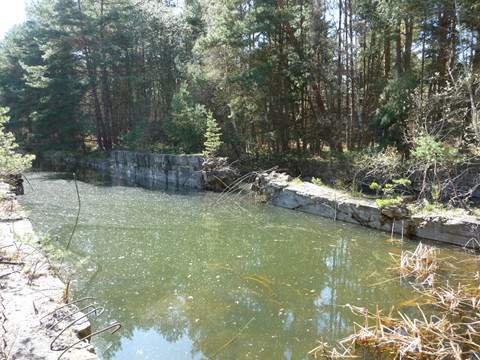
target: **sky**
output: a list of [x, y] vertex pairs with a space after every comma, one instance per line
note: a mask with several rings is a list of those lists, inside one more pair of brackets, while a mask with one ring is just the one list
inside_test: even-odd
[[14, 25], [21, 22], [25, 21], [25, 0], [0, 0], [0, 39], [2, 39], [7, 31]]

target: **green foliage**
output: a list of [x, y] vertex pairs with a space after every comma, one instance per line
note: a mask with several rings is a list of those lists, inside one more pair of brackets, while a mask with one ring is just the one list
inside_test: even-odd
[[207, 119], [205, 136], [204, 149], [203, 154], [207, 157], [212, 157], [216, 156], [220, 147], [222, 143], [221, 138], [221, 130], [216, 120], [213, 116], [213, 114], [210, 110], [207, 114]]
[[[12, 128], [22, 142], [28, 141], [31, 147], [38, 151], [47, 149], [70, 150], [79, 150], [82, 145], [82, 136], [84, 113], [80, 106], [86, 88], [81, 78], [80, 61], [70, 38], [65, 32], [57, 31], [67, 20], [59, 14], [57, 8], [42, 4], [43, 12], [35, 7], [31, 14], [32, 21], [17, 27], [12, 33], [8, 34], [0, 52], [0, 101], [11, 108]], [[62, 11], [68, 11], [65, 7]]]
[[119, 146], [134, 150], [144, 149], [147, 126], [146, 122], [139, 122], [133, 129], [119, 137]]
[[397, 196], [388, 198], [380, 199], [375, 199], [377, 206], [382, 207], [386, 207], [393, 206], [397, 207], [402, 205], [403, 203], [404, 202], [402, 197], [401, 196]]
[[438, 204], [439, 201], [441, 196], [441, 188], [439, 185], [435, 184], [434, 183], [431, 187], [431, 196], [434, 202]]
[[290, 183], [296, 185], [302, 185], [303, 183], [303, 181], [298, 177], [296, 178], [293, 179], [293, 181], [292, 179]]
[[453, 147], [447, 145], [443, 143], [437, 139], [433, 136], [429, 135], [422, 135], [415, 139], [414, 147], [411, 153], [414, 158], [425, 164], [438, 165], [451, 163], [461, 159], [457, 149]]
[[384, 146], [393, 145], [404, 149], [405, 122], [411, 111], [413, 106], [413, 94], [417, 81], [411, 73], [406, 73], [399, 79], [394, 79], [390, 80], [384, 90], [383, 100], [377, 110], [370, 127], [377, 132], [379, 136], [379, 143]]
[[345, 190], [346, 188], [346, 186], [344, 180], [340, 179], [335, 179], [334, 184], [334, 188], [335, 188], [339, 190]]
[[398, 179], [393, 179], [389, 182], [383, 185], [384, 186], [379, 189], [385, 193], [383, 194], [390, 195], [396, 192], [400, 192], [404, 193], [404, 192], [409, 189], [407, 188], [412, 185], [410, 180], [406, 178], [402, 178]]
[[35, 157], [32, 155], [25, 155], [18, 153], [15, 151], [18, 147], [15, 141], [15, 137], [12, 133], [5, 130], [5, 126], [9, 119], [7, 115], [8, 110], [5, 108], [0, 108], [0, 177], [4, 177], [13, 174], [19, 174], [30, 168]]
[[[50, 149], [75, 151], [91, 149], [110, 150], [118, 146], [136, 149], [191, 152], [217, 152], [219, 141], [212, 126], [205, 140], [208, 120], [205, 109], [215, 109], [215, 118], [221, 126], [222, 152], [237, 158], [269, 155], [275, 160], [293, 153], [299, 158], [335, 154], [336, 160], [363, 166], [369, 181], [402, 178], [412, 163], [408, 160], [413, 146], [414, 171], [431, 164], [447, 163], [457, 156], [444, 144], [455, 144], [460, 153], [474, 152], [480, 138], [479, 102], [480, 92], [480, 52], [478, 48], [479, 8], [474, 0], [458, 0], [456, 7], [446, 0], [413, 1], [361, 0], [350, 3], [295, 0], [288, 1], [186, 0], [180, 10], [174, 8], [173, 1], [133, 0], [100, 1], [35, 0], [27, 8], [28, 22], [13, 29], [0, 44], [0, 104], [11, 107], [11, 130], [22, 145], [39, 152]], [[436, 140], [415, 139], [418, 129], [438, 136]], [[351, 153], [362, 154], [354, 159]]]
[[321, 186], [323, 185], [323, 182], [321, 178], [313, 177], [311, 181], [314, 185]]
[[411, 185], [411, 181], [406, 178], [401, 178], [397, 179], [393, 179], [382, 186], [376, 182], [372, 182], [369, 187], [377, 193], [383, 193], [383, 199], [376, 199], [376, 203], [378, 207], [395, 206], [401, 206], [404, 202], [402, 195], [406, 192]]
[[[410, 206], [410, 210], [414, 213], [448, 213], [452, 216], [456, 214], [458, 209], [450, 209], [445, 206], [441, 203], [435, 201], [431, 202], [425, 199], [423, 199], [423, 201], [416, 204], [412, 206]], [[458, 214], [460, 214], [465, 215], [464, 213], [462, 214], [462, 210], [459, 210]]]
[[201, 152], [206, 128], [206, 111], [204, 106], [197, 104], [193, 104], [191, 97], [186, 84], [182, 84], [177, 92], [174, 96], [172, 102], [172, 112], [166, 127], [167, 133], [173, 144], [181, 151], [189, 153], [194, 152]]
[[422, 210], [429, 212], [430, 212], [434, 211], [437, 207], [438, 206], [434, 203], [431, 203], [427, 201], [424, 206]]
[[381, 190], [381, 186], [376, 182], [374, 182], [376, 181], [372, 182], [369, 186], [370, 189], [377, 192]]

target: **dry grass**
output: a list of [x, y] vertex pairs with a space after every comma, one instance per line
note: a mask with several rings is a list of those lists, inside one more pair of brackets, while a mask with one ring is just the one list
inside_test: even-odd
[[432, 299], [435, 306], [448, 313], [459, 317], [466, 318], [472, 315], [479, 321], [478, 316], [480, 316], [477, 312], [480, 311], [480, 288], [476, 286], [468, 286], [459, 284], [456, 288], [453, 288], [448, 285], [427, 290], [419, 290], [423, 295]]
[[[311, 357], [322, 359], [335, 359], [359, 356], [360, 349], [380, 358], [395, 359], [453, 359], [458, 360], [471, 358], [475, 359], [476, 354], [480, 354], [480, 321], [469, 315], [457, 316], [452, 313], [444, 312], [439, 315], [426, 316], [423, 310], [418, 306], [420, 317], [413, 319], [405, 314], [398, 313], [398, 317], [385, 316], [378, 310], [374, 314], [363, 308], [350, 307], [353, 313], [364, 317], [365, 321], [363, 325], [355, 324], [355, 329], [353, 334], [339, 342], [338, 348], [332, 348], [325, 344], [321, 344], [310, 352]], [[474, 300], [477, 305], [479, 299]], [[459, 303], [464, 303], [460, 298]]]
[[403, 279], [409, 280], [413, 278], [415, 282], [419, 282], [423, 285], [433, 286], [439, 268], [438, 259], [438, 249], [419, 243], [415, 250], [416, 251], [402, 251], [399, 261], [399, 266], [396, 268]]
[[309, 353], [314, 358], [333, 359], [357, 357], [366, 352], [377, 359], [424, 359], [428, 360], [447, 359], [457, 360], [466, 359], [480, 359], [480, 287], [474, 282], [469, 285], [459, 285], [454, 288], [447, 285], [437, 287], [433, 280], [439, 269], [438, 251], [420, 243], [414, 252], [404, 251], [397, 259], [399, 265], [395, 268], [402, 278], [411, 281], [414, 288], [422, 297], [427, 299], [423, 308], [417, 305], [418, 314], [413, 318], [399, 311], [393, 318], [392, 314], [385, 315], [378, 309], [373, 313], [364, 308], [347, 305], [354, 314], [364, 319], [363, 324], [355, 324], [353, 334], [342, 340], [334, 348], [323, 342]]

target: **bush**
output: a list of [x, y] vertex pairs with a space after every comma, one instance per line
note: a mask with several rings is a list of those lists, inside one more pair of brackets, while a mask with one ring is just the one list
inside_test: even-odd
[[313, 177], [311, 181], [314, 184], [318, 186], [322, 186], [323, 184], [322, 180], [320, 178], [314, 177]]
[[35, 157], [32, 155], [25, 155], [15, 152], [19, 145], [15, 142], [15, 138], [12, 133], [5, 130], [5, 124], [9, 121], [9, 117], [7, 115], [8, 109], [4, 108], [0, 108], [0, 177], [3, 178], [15, 174], [19, 174], [30, 168]]
[[352, 168], [355, 174], [354, 175], [353, 183], [362, 186], [367, 186], [376, 193], [378, 189], [372, 189], [371, 187], [373, 182], [380, 186], [388, 182], [392, 179], [396, 179], [404, 177], [406, 172], [406, 165], [397, 149], [393, 147], [388, 147], [381, 150], [374, 150], [361, 152], [354, 155], [351, 168]]
[[416, 173], [417, 181], [420, 185], [420, 196], [430, 198], [437, 203], [442, 199], [449, 199], [452, 191], [456, 186], [452, 179], [456, 178], [461, 172], [461, 168], [468, 165], [468, 160], [458, 152], [456, 148], [443, 142], [436, 137], [428, 134], [420, 134], [414, 138], [413, 142], [414, 146], [411, 152], [412, 158], [410, 162], [411, 172]]
[[396, 206], [401, 206], [403, 203], [403, 198], [399, 196], [396, 197], [384, 199], [376, 199], [376, 202], [377, 206], [381, 207]]
[[409, 191], [409, 187], [411, 186], [411, 181], [406, 178], [402, 178], [398, 179], [394, 179], [382, 186], [375, 182], [370, 183], [370, 189], [374, 190], [377, 194], [381, 192], [383, 195], [383, 199], [377, 199], [376, 202], [379, 207], [394, 206], [399, 206], [403, 205], [404, 201], [402, 195]]
[[404, 141], [405, 129], [405, 124], [414, 104], [414, 100], [413, 93], [417, 82], [416, 78], [411, 71], [403, 74], [400, 79], [392, 79], [387, 83], [383, 94], [381, 103], [375, 113], [374, 118], [370, 126], [377, 131], [380, 145], [385, 146], [390, 145], [394, 145], [405, 151]]
[[303, 183], [303, 181], [298, 177], [290, 181], [291, 184], [298, 185], [302, 185]]
[[147, 125], [145, 122], [141, 122], [136, 125], [127, 133], [121, 136], [119, 140], [120, 146], [132, 150], [140, 150], [144, 148], [145, 144], [146, 132]]
[[411, 153], [412, 157], [427, 166], [447, 165], [454, 162], [463, 160], [459, 154], [457, 149], [443, 143], [431, 135], [426, 134], [418, 137], [414, 140], [414, 147]]

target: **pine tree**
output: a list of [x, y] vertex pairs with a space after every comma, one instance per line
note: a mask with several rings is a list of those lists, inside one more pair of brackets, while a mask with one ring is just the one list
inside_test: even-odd
[[208, 158], [216, 156], [220, 147], [222, 143], [221, 138], [221, 130], [216, 120], [213, 116], [213, 114], [210, 110], [207, 115], [207, 127], [205, 135], [204, 150], [204, 156], [208, 157]]
[[172, 100], [172, 106], [171, 115], [166, 124], [166, 131], [172, 144], [180, 151], [187, 153], [197, 153], [201, 151], [202, 147], [202, 143], [206, 128], [205, 109], [203, 105], [193, 103], [191, 97], [190, 93], [186, 84], [182, 84]]

